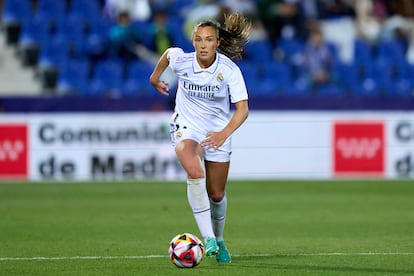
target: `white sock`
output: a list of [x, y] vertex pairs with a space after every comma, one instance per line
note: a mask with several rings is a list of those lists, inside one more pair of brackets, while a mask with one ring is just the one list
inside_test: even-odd
[[225, 194], [223, 198], [221, 201], [217, 202], [210, 200], [211, 213], [214, 232], [216, 237], [217, 241], [223, 241], [223, 236], [225, 221], [226, 216], [227, 202], [226, 196]]
[[187, 195], [190, 206], [192, 208], [193, 214], [203, 239], [205, 239], [208, 237], [214, 237], [213, 226], [212, 227], [211, 215], [210, 204], [206, 188], [206, 181], [204, 177], [200, 179], [187, 179]]

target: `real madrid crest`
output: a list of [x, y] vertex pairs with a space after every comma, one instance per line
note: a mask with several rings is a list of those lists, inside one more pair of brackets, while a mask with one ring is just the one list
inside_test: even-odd
[[222, 80], [223, 82], [224, 78], [221, 72], [220, 71], [217, 75], [216, 80], [217, 78], [217, 81], [221, 82]]
[[176, 137], [179, 138], [183, 135], [182, 134], [179, 130], [177, 133], [176, 131]]

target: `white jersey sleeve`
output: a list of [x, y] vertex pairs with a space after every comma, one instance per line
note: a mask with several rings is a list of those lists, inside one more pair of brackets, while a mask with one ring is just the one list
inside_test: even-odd
[[235, 103], [243, 100], [247, 100], [248, 96], [244, 79], [241, 71], [239, 67], [235, 66], [229, 79], [228, 88], [229, 86], [229, 91], [232, 103]]
[[167, 57], [169, 61], [169, 65], [172, 69], [174, 71], [177, 58], [185, 53], [183, 51], [181, 48], [175, 47], [173, 47], [168, 50], [168, 54]]

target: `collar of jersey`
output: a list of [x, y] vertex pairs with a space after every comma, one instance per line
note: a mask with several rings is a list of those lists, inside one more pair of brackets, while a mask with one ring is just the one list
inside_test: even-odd
[[204, 71], [208, 72], [212, 74], [214, 73], [218, 65], [218, 62], [219, 56], [216, 52], [216, 58], [212, 65], [210, 67], [203, 69], [205, 68], [201, 68], [196, 59], [196, 55], [194, 53], [193, 63], [193, 67], [194, 73], [200, 73]]

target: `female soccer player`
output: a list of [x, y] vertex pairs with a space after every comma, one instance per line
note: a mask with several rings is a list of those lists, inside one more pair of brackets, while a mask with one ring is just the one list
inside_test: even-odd
[[[216, 260], [221, 263], [231, 263], [231, 257], [224, 242], [223, 235], [227, 205], [225, 189], [230, 165], [231, 145], [231, 136], [235, 130], [241, 126], [248, 116], [248, 94], [242, 74], [239, 68], [232, 60], [241, 58], [243, 47], [249, 38], [251, 23], [238, 12], [225, 17], [224, 28], [214, 21], [204, 21], [196, 25], [193, 30], [192, 43], [196, 52], [185, 53], [179, 48], [169, 48], [162, 54], [150, 77], [150, 82], [159, 93], [168, 96], [169, 85], [161, 80], [160, 76], [168, 66], [177, 74], [178, 80], [175, 109], [170, 122], [172, 142], [175, 148], [177, 157], [187, 174], [187, 196], [200, 232], [205, 242], [206, 256], [216, 255]], [[230, 111], [230, 100], [236, 108], [232, 115]]]

